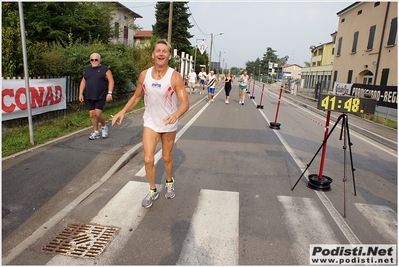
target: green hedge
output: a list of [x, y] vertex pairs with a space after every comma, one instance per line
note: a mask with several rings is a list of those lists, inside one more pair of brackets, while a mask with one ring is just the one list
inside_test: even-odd
[[143, 67], [142, 60], [146, 61], [151, 60], [151, 51], [144, 49], [140, 50], [126, 46], [122, 44], [105, 44], [95, 41], [90, 44], [84, 44], [78, 41], [68, 45], [58, 43], [54, 43], [50, 45], [39, 43], [29, 46], [29, 72], [31, 77], [55, 77], [70, 76], [74, 80], [78, 82], [81, 80], [84, 68], [90, 65], [89, 60], [90, 54], [94, 52], [101, 54], [101, 63], [108, 66], [111, 70], [113, 74], [115, 82], [115, 93], [120, 94], [128, 91], [127, 83], [131, 82], [135, 84], [139, 74], [139, 69]]

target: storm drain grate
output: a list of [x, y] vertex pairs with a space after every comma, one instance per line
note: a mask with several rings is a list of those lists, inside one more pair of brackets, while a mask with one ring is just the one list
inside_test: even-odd
[[83, 258], [94, 258], [101, 254], [116, 235], [120, 228], [107, 226], [83, 224], [69, 224], [66, 228], [59, 233], [40, 249], [42, 251]]

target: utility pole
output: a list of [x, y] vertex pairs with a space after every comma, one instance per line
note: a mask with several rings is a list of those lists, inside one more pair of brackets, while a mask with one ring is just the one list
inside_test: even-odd
[[170, 2], [169, 13], [168, 31], [168, 42], [171, 46], [172, 45], [171, 42], [172, 29], [172, 25], [173, 9], [173, 2]]
[[215, 34], [211, 33], [211, 38], [210, 49], [209, 64], [208, 63], [209, 67], [209, 72], [211, 69], [212, 58], [212, 54], [213, 40], [214, 36], [222, 35], [224, 33], [222, 32], [218, 33], [220, 34], [214, 35]]
[[211, 37], [210, 50], [209, 63], [208, 65], [210, 66], [208, 68], [210, 73], [211, 68], [212, 53], [213, 39], [213, 33], [211, 33]]

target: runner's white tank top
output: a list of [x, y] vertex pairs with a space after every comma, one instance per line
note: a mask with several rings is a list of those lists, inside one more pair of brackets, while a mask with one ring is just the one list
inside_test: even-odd
[[176, 94], [171, 85], [171, 80], [174, 69], [170, 67], [162, 79], [158, 80], [152, 78], [152, 72], [153, 66], [147, 70], [146, 76], [144, 80], [143, 86], [145, 107], [145, 111], [143, 116], [144, 122], [144, 127], [148, 127], [159, 133], [164, 132], [172, 132], [177, 130], [178, 126], [178, 121], [175, 122], [177, 123], [165, 125], [163, 119], [169, 115], [175, 113], [177, 109], [177, 99]]
[[243, 74], [242, 78], [243, 76], [243, 79], [239, 84], [243, 86], [246, 86], [248, 83], [248, 75], [244, 76]]

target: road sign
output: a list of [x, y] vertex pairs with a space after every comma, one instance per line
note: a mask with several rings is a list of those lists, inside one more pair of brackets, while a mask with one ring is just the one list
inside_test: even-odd
[[199, 45], [198, 47], [201, 54], [205, 53], [204, 52], [207, 48], [207, 46], [203, 40]]

